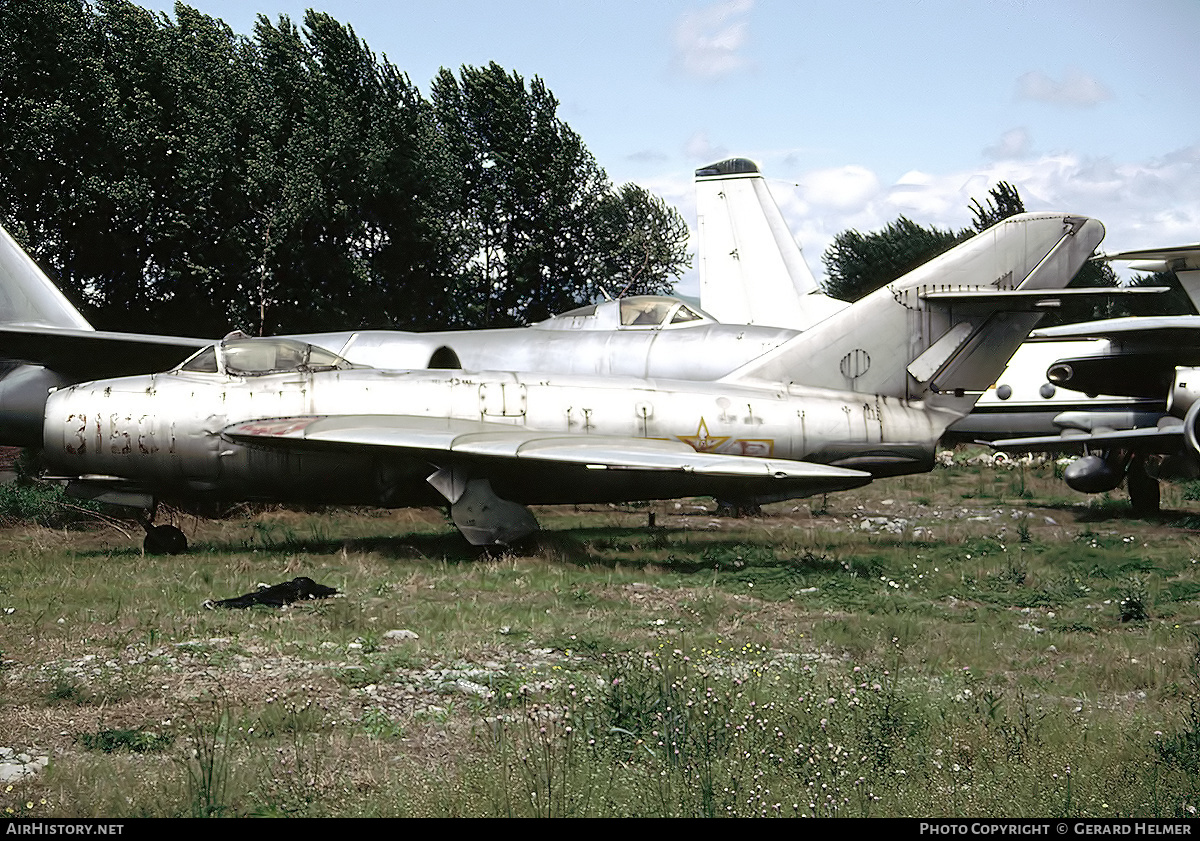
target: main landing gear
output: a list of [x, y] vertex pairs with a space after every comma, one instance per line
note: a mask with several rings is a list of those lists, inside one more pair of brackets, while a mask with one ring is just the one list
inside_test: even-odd
[[142, 523], [146, 533], [143, 544], [144, 551], [148, 555], [176, 555], [185, 553], [188, 548], [188, 541], [183, 532], [177, 526], [166, 524], [154, 526], [153, 521], [157, 511], [157, 502], [148, 513], [146, 518]]
[[1160, 511], [1161, 502], [1159, 481], [1147, 472], [1147, 466], [1145, 457], [1134, 457], [1130, 462], [1126, 475], [1126, 482], [1132, 510], [1138, 516], [1154, 515]]

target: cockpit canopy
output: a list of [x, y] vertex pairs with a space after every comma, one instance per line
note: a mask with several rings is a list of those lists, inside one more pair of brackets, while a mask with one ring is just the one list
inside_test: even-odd
[[713, 317], [675, 297], [643, 295], [626, 297], [617, 300], [595, 303], [560, 314], [534, 325], [538, 329], [559, 330], [660, 329], [716, 323]]
[[229, 339], [200, 350], [181, 365], [179, 371], [193, 373], [222, 373], [235, 376], [255, 376], [278, 373], [347, 370], [355, 366], [330, 351], [294, 339], [274, 338], [238, 338]]

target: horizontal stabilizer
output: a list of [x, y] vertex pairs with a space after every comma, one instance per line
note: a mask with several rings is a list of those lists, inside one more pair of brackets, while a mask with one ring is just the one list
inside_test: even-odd
[[1161, 266], [1143, 270], [1161, 271], [1200, 268], [1200, 243], [1164, 248], [1158, 248], [1131, 250], [1102, 255], [1100, 259], [1107, 261], [1147, 261], [1161, 263]]
[[1063, 299], [1109, 298], [1161, 294], [1170, 290], [1166, 287], [1114, 287], [1073, 289], [985, 290], [967, 287], [962, 289], [931, 289], [920, 292], [919, 297], [923, 300], [939, 303], [959, 303], [978, 301], [1009, 311], [1030, 310], [1059, 307]]
[[1108, 261], [1130, 261], [1128, 268], [1136, 271], [1153, 272], [1173, 272], [1194, 307], [1200, 312], [1200, 243], [1157, 249], [1134, 250], [1104, 255], [1101, 259]]

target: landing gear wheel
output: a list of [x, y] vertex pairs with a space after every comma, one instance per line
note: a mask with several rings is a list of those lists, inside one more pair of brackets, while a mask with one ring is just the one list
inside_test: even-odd
[[1137, 458], [1130, 463], [1127, 473], [1127, 487], [1133, 512], [1140, 516], [1151, 515], [1160, 511], [1160, 487], [1157, 479], [1147, 474], [1144, 459]]
[[178, 555], [187, 551], [188, 546], [186, 537], [180, 529], [171, 525], [164, 525], [154, 526], [147, 526], [144, 547], [146, 554], [153, 555]]
[[721, 500], [716, 500], [717, 506], [716, 515], [722, 517], [736, 518], [738, 519], [762, 516], [762, 510], [760, 505], [752, 501], [738, 500]]

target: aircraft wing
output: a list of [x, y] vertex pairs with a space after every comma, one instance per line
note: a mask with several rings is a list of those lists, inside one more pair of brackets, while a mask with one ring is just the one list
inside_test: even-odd
[[870, 481], [871, 473], [809, 462], [698, 452], [682, 441], [540, 431], [506, 424], [419, 416], [357, 415], [353, 416], [310, 416], [248, 421], [227, 426], [223, 435], [238, 442], [292, 449], [341, 450], [367, 448], [402, 451], [422, 455], [434, 465], [446, 461], [483, 465], [502, 463], [506, 470], [520, 464], [573, 466], [591, 471], [628, 471], [660, 474], [664, 472], [749, 482], [762, 494], [801, 486], [813, 493], [859, 486]]
[[17, 360], [36, 364], [83, 379], [107, 378], [168, 370], [177, 365], [201, 347], [212, 344], [212, 340], [179, 337], [121, 333], [67, 328], [8, 324], [0, 328], [0, 358]]
[[1123, 430], [1109, 430], [1086, 433], [1074, 431], [1069, 431], [1057, 436], [1042, 436], [977, 442], [999, 450], [1009, 452], [1070, 452], [1084, 446], [1099, 448], [1118, 447], [1146, 452], [1167, 454], [1179, 451], [1185, 444], [1184, 426], [1178, 423], [1164, 427], [1152, 427]]
[[1147, 249], [1131, 250], [1102, 255], [1101, 259], [1108, 261], [1160, 261], [1164, 264], [1162, 268], [1154, 268], [1155, 271], [1164, 271], [1169, 268], [1193, 268], [1200, 267], [1200, 244], [1190, 244], [1160, 249], [1153, 248]]
[[1055, 341], [1109, 338], [1124, 342], [1137, 341], [1176, 347], [1182, 343], [1200, 343], [1200, 316], [1177, 315], [1173, 316], [1138, 316], [1109, 319], [1037, 329], [1030, 334], [1030, 341]]

